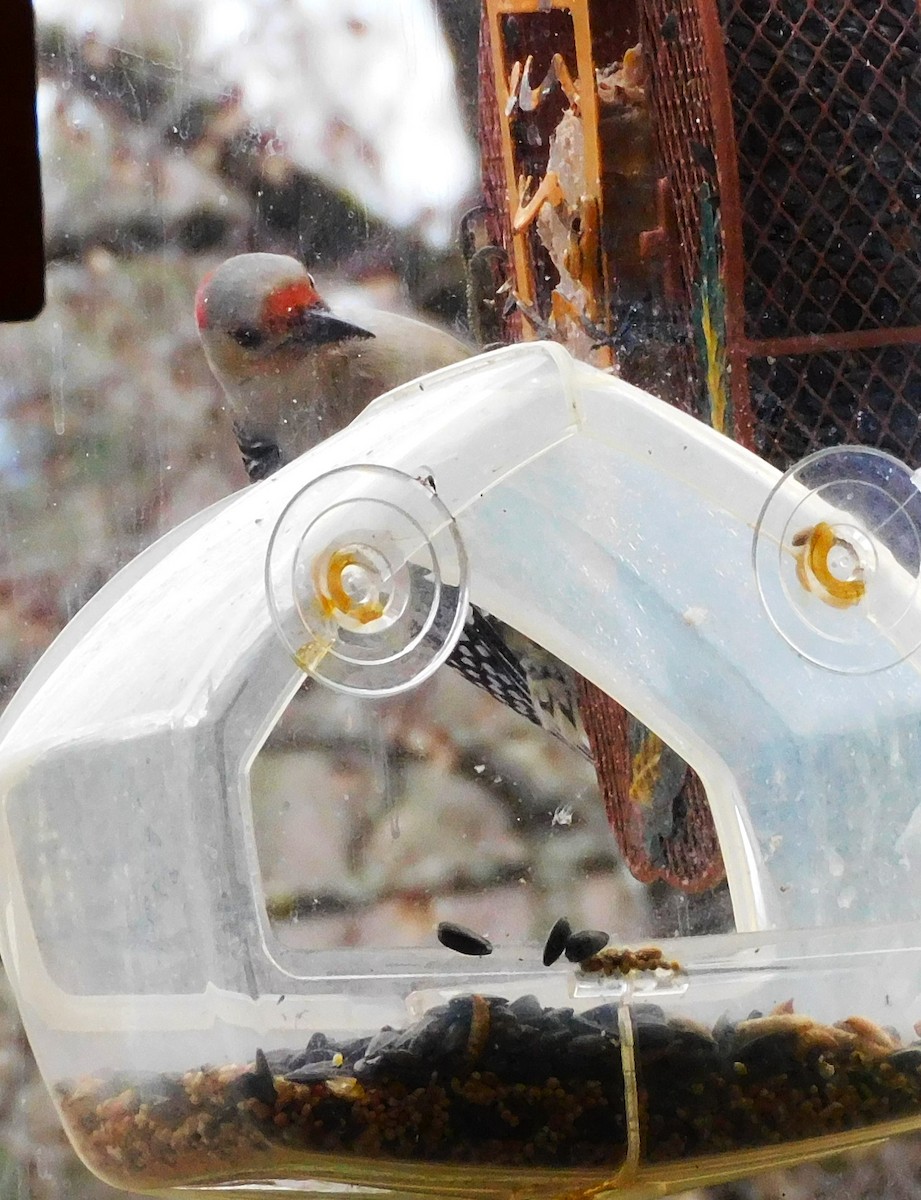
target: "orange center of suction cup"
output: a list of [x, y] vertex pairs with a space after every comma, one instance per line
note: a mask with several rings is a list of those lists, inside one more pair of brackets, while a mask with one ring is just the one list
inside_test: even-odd
[[865, 595], [866, 583], [863, 577], [866, 567], [858, 542], [866, 539], [857, 529], [840, 530], [825, 522], [820, 522], [813, 527], [802, 531], [794, 536], [793, 545], [798, 548], [797, 563], [797, 576], [804, 589], [818, 595], [823, 600], [834, 607], [845, 608], [859, 603]]
[[380, 598], [375, 571], [369, 562], [363, 561], [353, 550], [337, 550], [331, 554], [326, 564], [326, 569], [318, 583], [317, 593], [324, 618], [333, 619], [337, 616], [347, 616], [363, 626], [384, 616], [385, 607]]

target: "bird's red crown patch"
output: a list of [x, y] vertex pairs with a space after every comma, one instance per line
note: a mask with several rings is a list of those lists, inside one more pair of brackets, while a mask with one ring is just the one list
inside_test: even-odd
[[320, 297], [307, 279], [290, 282], [274, 290], [267, 296], [263, 306], [263, 320], [267, 326], [286, 323], [294, 312], [300, 312], [307, 308], [311, 308], [320, 303]]
[[196, 293], [195, 302], [195, 316], [198, 329], [206, 329], [208, 324], [207, 313], [207, 306], [205, 294], [206, 289], [213, 276], [213, 271], [207, 274], [202, 280]]

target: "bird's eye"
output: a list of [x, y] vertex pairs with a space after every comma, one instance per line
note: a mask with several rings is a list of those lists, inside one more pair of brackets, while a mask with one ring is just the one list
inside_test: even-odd
[[248, 349], [255, 349], [259, 347], [264, 340], [264, 334], [259, 330], [252, 327], [240, 327], [229, 331], [230, 336], [241, 348]]

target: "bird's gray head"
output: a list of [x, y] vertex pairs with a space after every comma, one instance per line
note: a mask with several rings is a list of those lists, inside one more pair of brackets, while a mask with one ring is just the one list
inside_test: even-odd
[[353, 338], [372, 338], [371, 332], [334, 317], [315, 289], [314, 281], [303, 265], [291, 256], [254, 252], [229, 258], [201, 282], [196, 296], [195, 311], [198, 329], [209, 364], [226, 388], [260, 373], [282, 371], [286, 360], [295, 360], [314, 348]]

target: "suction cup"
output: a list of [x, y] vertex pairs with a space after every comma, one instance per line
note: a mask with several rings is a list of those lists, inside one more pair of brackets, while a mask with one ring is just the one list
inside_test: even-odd
[[461, 635], [467, 607], [467, 560], [453, 517], [436, 495], [429, 479], [416, 479], [390, 468], [363, 465], [337, 469], [313, 481], [291, 500], [273, 530], [266, 561], [267, 600], [278, 632], [301, 669], [338, 690], [370, 696], [391, 695], [412, 687], [431, 675], [448, 656]]
[[805, 658], [832, 671], [864, 675], [899, 664], [921, 645], [921, 606], [918, 587], [921, 574], [921, 476], [890, 455], [864, 447], [835, 447], [812, 455], [784, 474], [763, 507], [755, 532], [753, 554], [757, 582], [764, 607], [781, 636]]

